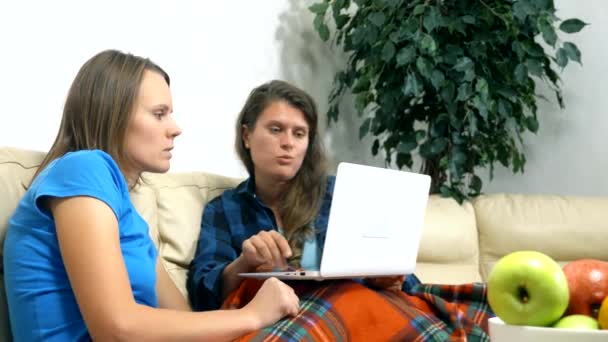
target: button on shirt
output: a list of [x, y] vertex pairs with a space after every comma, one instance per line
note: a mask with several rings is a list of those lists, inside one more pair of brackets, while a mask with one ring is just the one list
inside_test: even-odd
[[[244, 241], [263, 230], [279, 230], [272, 210], [263, 203], [255, 195], [255, 180], [250, 178], [239, 184], [236, 188], [225, 191], [222, 195], [209, 202], [204, 209], [199, 239], [195, 256], [191, 263], [187, 283], [187, 287], [192, 305], [195, 310], [209, 310], [218, 309], [221, 305], [221, 276], [225, 267], [239, 256], [242, 251], [241, 246]], [[329, 176], [327, 183], [327, 189], [322, 202], [320, 210], [314, 222], [316, 247], [312, 241], [305, 242], [303, 259], [306, 263], [319, 257], [314, 255], [315, 249], [323, 247], [335, 181], [335, 176]], [[308, 254], [313, 251], [313, 255]]]

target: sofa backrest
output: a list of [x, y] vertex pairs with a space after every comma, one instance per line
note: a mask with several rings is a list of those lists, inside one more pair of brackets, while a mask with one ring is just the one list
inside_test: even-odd
[[475, 213], [479, 232], [480, 260], [480, 270], [482, 278], [486, 279], [497, 260], [504, 255], [519, 250], [535, 250], [545, 253], [562, 265], [574, 260], [586, 258], [608, 261], [608, 197], [588, 197], [545, 195], [493, 194], [480, 196], [474, 200]]
[[[203, 209], [206, 203], [226, 190], [237, 185], [240, 180], [233, 178], [201, 172], [188, 173], [144, 174], [142, 182], [131, 193], [131, 198], [139, 213], [149, 225], [151, 236], [157, 247], [166, 269], [182, 293], [186, 295], [185, 285], [188, 266], [194, 254], [199, 234]], [[431, 196], [428, 202], [424, 231], [419, 251], [416, 273], [425, 283], [462, 283], [482, 280], [479, 271], [479, 252], [475, 213], [471, 203], [457, 204], [455, 200]], [[0, 148], [0, 260], [3, 255], [3, 242], [8, 220], [18, 203], [44, 155], [42, 152], [30, 151], [11, 148]], [[7, 341], [8, 325], [3, 285], [3, 273], [0, 267], [0, 341]]]

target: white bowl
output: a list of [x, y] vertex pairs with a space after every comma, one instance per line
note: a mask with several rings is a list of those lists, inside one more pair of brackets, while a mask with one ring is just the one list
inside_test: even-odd
[[504, 324], [498, 317], [488, 319], [490, 336], [492, 342], [580, 342], [608, 342], [608, 330], [588, 330], [562, 329], [546, 327], [522, 326]]

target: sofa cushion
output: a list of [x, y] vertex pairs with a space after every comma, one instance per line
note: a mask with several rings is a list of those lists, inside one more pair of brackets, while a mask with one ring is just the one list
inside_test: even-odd
[[540, 195], [494, 194], [481, 196], [474, 201], [474, 205], [479, 233], [481, 276], [486, 279], [495, 263], [500, 257], [517, 250], [535, 250], [545, 253], [563, 265], [576, 259], [591, 258], [608, 261], [608, 221], [605, 216], [608, 205], [608, 197], [583, 197]]
[[0, 148], [0, 341], [10, 341], [10, 328], [8, 318], [8, 311], [4, 288], [3, 271], [3, 253], [4, 239], [9, 219], [30, 182], [30, 181], [38, 166], [44, 157], [44, 153], [11, 148]]
[[154, 188], [156, 198], [159, 239], [158, 248], [166, 269], [181, 292], [186, 296], [186, 279], [188, 267], [194, 255], [198, 241], [203, 210], [206, 203], [220, 194], [226, 189], [235, 187], [241, 180], [202, 172], [192, 172], [190, 173], [177, 173], [158, 175], [150, 175], [145, 177], [147, 185]]
[[478, 263], [479, 254], [476, 222], [473, 206], [468, 202], [459, 205], [455, 200], [434, 195], [429, 198], [427, 208], [423, 233], [418, 255], [416, 273], [423, 282], [430, 283], [441, 283], [458, 284], [479, 281], [480, 277]]

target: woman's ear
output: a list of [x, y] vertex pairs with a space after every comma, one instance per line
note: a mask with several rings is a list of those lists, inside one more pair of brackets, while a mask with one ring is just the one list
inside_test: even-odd
[[250, 131], [248, 126], [244, 124], [242, 126], [242, 138], [243, 144], [247, 150], [248, 148], [249, 150], [250, 146], [249, 141]]

